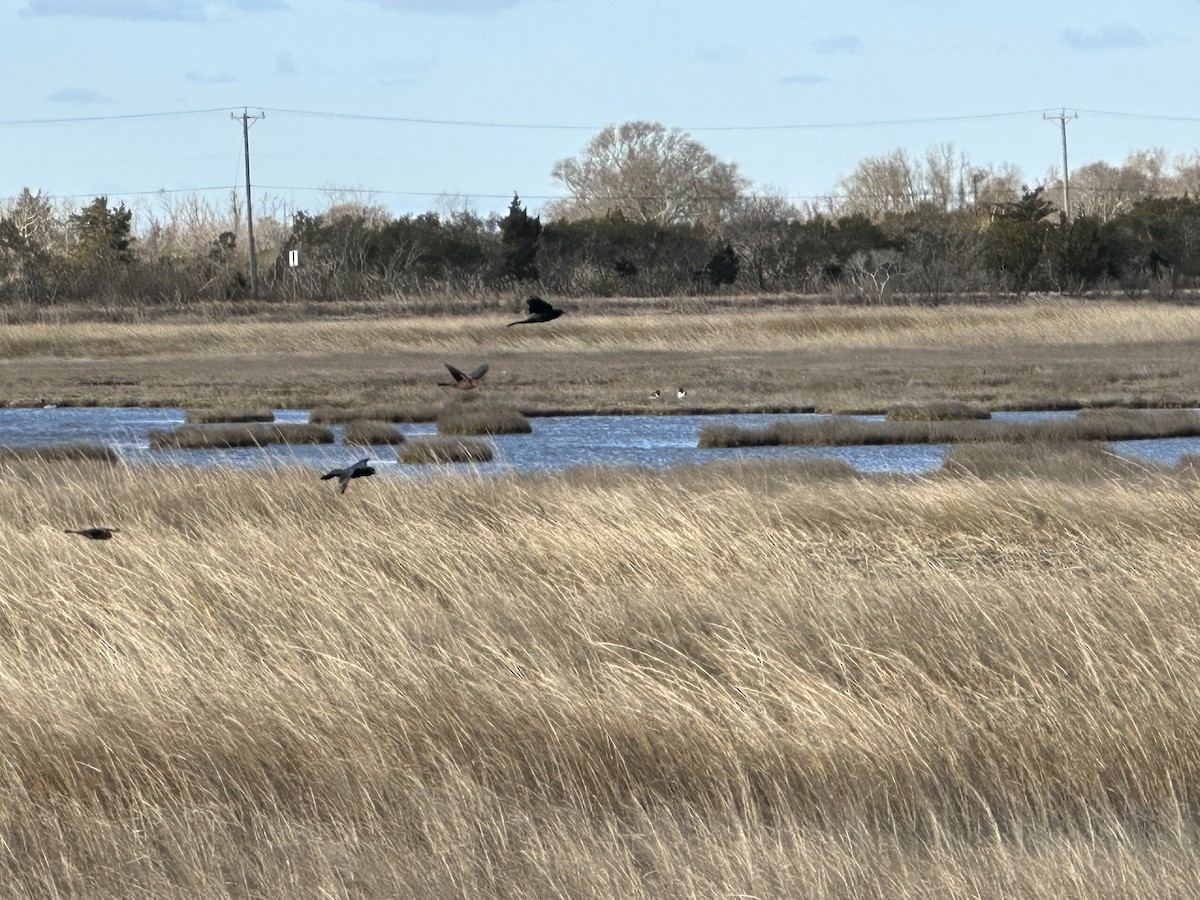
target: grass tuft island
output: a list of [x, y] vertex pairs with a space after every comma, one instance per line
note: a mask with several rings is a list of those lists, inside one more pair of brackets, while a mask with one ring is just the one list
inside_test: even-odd
[[873, 420], [839, 417], [801, 421], [779, 421], [766, 426], [749, 428], [725, 424], [706, 425], [701, 429], [698, 446], [702, 448], [742, 448], [772, 446], [840, 446], [998, 442], [1056, 442], [1133, 440], [1155, 438], [1200, 436], [1200, 413], [1189, 410], [1145, 410], [1104, 409], [1100, 410], [1081, 410], [1077, 416], [1036, 421], [1010, 421], [991, 419]]

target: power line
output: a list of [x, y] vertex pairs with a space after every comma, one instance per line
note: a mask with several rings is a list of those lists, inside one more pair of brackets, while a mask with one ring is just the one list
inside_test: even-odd
[[204, 109], [111, 115], [99, 116], [60, 117], [52, 118], [0, 120], [0, 126], [21, 126], [51, 124], [66, 124], [159, 118], [230, 112], [230, 107]]
[[163, 195], [185, 193], [206, 193], [216, 191], [225, 191], [236, 190], [238, 184], [227, 185], [180, 188], [164, 188], [145, 190], [128, 190], [118, 189], [66, 194], [41, 194], [48, 199], [63, 200], [89, 198], [94, 198], [98, 196], [140, 196]]
[[[1012, 117], [1041, 113], [1041, 109], [931, 117], [814, 123], [782, 123], [768, 124], [679, 126], [686, 131], [749, 131], [827, 129], [923, 124]], [[607, 126], [545, 123], [522, 123], [405, 117], [291, 109], [265, 108], [267, 111], [301, 116], [428, 125], [507, 129], [580, 130], [598, 131]]]
[[599, 130], [601, 126], [570, 124], [532, 123], [515, 123], [392, 116], [376, 114], [365, 114], [273, 108], [265, 107], [264, 111], [282, 114], [310, 117], [412, 124], [463, 127], [504, 129], [547, 130]]
[[[255, 184], [254, 189], [260, 191], [301, 191], [316, 194], [351, 194], [355, 195], [438, 198], [450, 196], [468, 201], [488, 200], [510, 201], [512, 193], [498, 193], [451, 191], [416, 191], [322, 186], [276, 185]], [[40, 194], [48, 200], [74, 200], [89, 199], [99, 196], [122, 197], [209, 193], [214, 191], [232, 192], [243, 186], [239, 183], [229, 185], [137, 191], [101, 191], [73, 194]], [[1183, 188], [1157, 187], [1159, 188], [1074, 186], [1072, 192], [1091, 199], [1098, 196], [1148, 198], [1180, 196]], [[854, 199], [845, 192], [801, 195], [782, 195], [779, 199], [795, 203], [832, 204]], [[938, 199], [941, 195], [933, 192], [919, 191], [883, 195], [888, 199], [895, 199], [926, 201]], [[548, 195], [520, 194], [523, 200], [541, 202], [573, 199], [570, 195]], [[648, 198], [631, 195], [622, 195], [609, 198], [615, 200], [635, 200]]]
[[[730, 124], [708, 124], [677, 126], [686, 131], [761, 131], [812, 130], [920, 125], [1019, 117], [1044, 113], [1044, 108], [1021, 110], [921, 117], [813, 122]], [[520, 122], [418, 117], [270, 107], [259, 107], [261, 111], [293, 116], [420, 125], [472, 128], [530, 130], [575, 130], [598, 131], [608, 125], [543, 122]], [[236, 114], [241, 107], [217, 107], [213, 108], [107, 115], [0, 120], [0, 127], [87, 123], [192, 116], [219, 113]], [[1084, 113], [1101, 116], [1194, 123], [1200, 122], [1200, 117], [1087, 109], [1079, 109]]]
[[1146, 120], [1169, 121], [1185, 123], [1200, 123], [1200, 117], [1144, 113], [1137, 113], [1076, 108], [1077, 112], [1093, 115], [1135, 119]]
[[1022, 110], [1018, 111], [901, 119], [890, 119], [810, 123], [775, 124], [761, 125], [731, 125], [687, 126], [682, 130], [691, 131], [755, 131], [778, 130], [811, 130], [928, 124], [1015, 117], [1035, 114], [1042, 110]]
[[[1039, 113], [1046, 119], [1059, 122], [1063, 138], [1064, 208], [1069, 209], [1066, 154], [1066, 123], [1078, 117], [1078, 113], [1067, 116], [1065, 109], [1054, 115], [1039, 110], [1027, 110], [920, 118], [788, 124], [692, 126], [691, 131], [753, 131], [799, 129], [822, 129], [909, 125], [1017, 117]], [[570, 124], [497, 122], [439, 119], [263, 107], [263, 113], [270, 111], [277, 114], [338, 119], [458, 127], [581, 130], [596, 127]], [[455, 196], [481, 200], [507, 200], [511, 195], [486, 192], [391, 190], [376, 188], [337, 188], [326, 184], [320, 187], [285, 185], [254, 185], [261, 190], [298, 191], [320, 193], [370, 194], [401, 197], [432, 197]], [[240, 115], [227, 107], [115, 115], [13, 120], [0, 120], [0, 126], [99, 122], [204, 115], [226, 111], [235, 119], [243, 118], [244, 130], [248, 128], [243, 108]], [[72, 199], [108, 194], [130, 196], [143, 196], [237, 190], [240, 184], [184, 188], [160, 188], [156, 190], [124, 190], [54, 195], [45, 195], [55, 199]], [[1105, 110], [1085, 110], [1089, 115], [1143, 119], [1154, 119], [1187, 123], [1200, 122], [1200, 117], [1173, 116]], [[790, 201], [834, 201], [848, 198], [836, 192], [817, 195], [791, 195], [781, 198]], [[528, 200], [549, 201], [570, 199], [570, 195], [525, 195]], [[248, 136], [244, 134], [246, 168], [249, 168]], [[249, 215], [250, 187], [248, 170], [245, 186]], [[1093, 193], [1119, 192], [1120, 188], [1091, 189]], [[1130, 189], [1131, 193], [1156, 193]]]

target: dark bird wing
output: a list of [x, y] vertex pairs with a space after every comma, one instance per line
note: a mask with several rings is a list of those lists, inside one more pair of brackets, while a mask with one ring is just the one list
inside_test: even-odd
[[65, 529], [63, 533], [73, 534], [77, 534], [93, 540], [106, 540], [112, 538], [115, 532], [120, 530], [116, 528], [100, 527], [90, 527], [82, 529]]
[[[453, 377], [455, 382], [461, 382], [469, 377], [462, 372], [462, 371], [445, 362], [445, 366]], [[472, 378], [477, 376], [471, 375]]]
[[554, 308], [551, 304], [536, 296], [531, 296], [526, 300], [529, 312], [528, 318], [508, 324], [510, 325], [548, 322], [562, 315], [562, 311]]
[[357, 462], [353, 463], [346, 467], [339, 469], [331, 469], [319, 478], [320, 480], [327, 481], [332, 478], [355, 478], [351, 473], [356, 469], [362, 469], [369, 468], [366, 463], [371, 462], [371, 456], [366, 456]]
[[[486, 363], [481, 365], [474, 370], [467, 376], [471, 381], [475, 381], [483, 377], [489, 369], [489, 365]], [[452, 369], [452, 375], [457, 371]]]
[[368, 457], [360, 460], [342, 470], [339, 476], [339, 493], [345, 493], [351, 480], [355, 478], [369, 476], [375, 474], [375, 469], [368, 465], [370, 458]]

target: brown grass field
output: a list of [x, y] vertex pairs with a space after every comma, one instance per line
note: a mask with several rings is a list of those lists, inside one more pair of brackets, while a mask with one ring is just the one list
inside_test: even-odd
[[[746, 300], [736, 307], [695, 300], [685, 308], [623, 304], [617, 301], [561, 301], [568, 314], [550, 324], [507, 330], [513, 309], [448, 316], [348, 307], [342, 317], [299, 319], [266, 309], [246, 318], [189, 318], [131, 324], [53, 319], [0, 326], [0, 397], [10, 404], [172, 405], [186, 407], [389, 407], [416, 410], [426, 418], [445, 401], [444, 361], [490, 362], [491, 367], [480, 393], [531, 414], [551, 412], [650, 412], [823, 409], [884, 411], [895, 404], [956, 400], [992, 409], [1087, 404], [1200, 406], [1200, 305], [1045, 297], [1012, 304], [954, 304], [937, 307], [837, 307], [799, 299], [789, 305]], [[688, 388], [686, 401], [674, 399], [680, 386]], [[655, 388], [665, 395], [659, 402], [647, 398]], [[376, 410], [359, 417], [382, 419]]]
[[[0, 515], [8, 528], [0, 568], [0, 759], [3, 894], [12, 897], [878, 897], [1152, 897], [1193, 895], [1200, 870], [1200, 594], [1200, 493], [1194, 473], [1112, 467], [1097, 447], [1046, 449], [1040, 466], [990, 447], [961, 447], [959, 473], [911, 479], [857, 477], [838, 465], [752, 464], [494, 477], [372, 478], [340, 497], [307, 470], [219, 471], [0, 459]], [[121, 527], [113, 541], [90, 542], [61, 531], [96, 523]]]
[[[1149, 898], [1196, 895], [1200, 875], [1200, 467], [1193, 458], [1168, 471], [1115, 457], [1097, 442], [955, 445], [943, 472], [918, 478], [860, 476], [838, 461], [733, 464], [490, 476], [395, 464], [340, 495], [300, 466], [253, 471], [125, 466], [83, 451], [0, 453], [0, 687], [0, 896], [16, 898], [675, 898]], [[311, 406], [437, 410], [443, 360], [491, 362], [480, 396], [529, 412], [886, 407], [956, 401], [983, 407], [1200, 404], [1200, 307], [1109, 301], [1041, 300], [1008, 306], [857, 308], [774, 304], [747, 314], [726, 308], [580, 304], [548, 326], [505, 330], [509, 310], [439, 318], [360, 314], [343, 319], [105, 323], [50, 320], [0, 326], [0, 390], [9, 403], [166, 403], [191, 409]], [[94, 542], [62, 531], [96, 524], [121, 528], [112, 541]]]

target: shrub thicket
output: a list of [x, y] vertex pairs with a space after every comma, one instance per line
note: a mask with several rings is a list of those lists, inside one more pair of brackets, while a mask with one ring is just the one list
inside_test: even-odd
[[[267, 218], [256, 224], [261, 297], [328, 302], [357, 299], [454, 297], [462, 307], [474, 309], [486, 298], [531, 286], [550, 294], [637, 297], [720, 292], [732, 295], [769, 292], [823, 293], [856, 302], [935, 301], [949, 295], [979, 292], [1100, 291], [1171, 293], [1198, 285], [1200, 258], [1194, 236], [1200, 226], [1200, 202], [1188, 196], [1145, 198], [1103, 215], [1087, 212], [1066, 221], [1040, 187], [1003, 202], [951, 208], [929, 205], [876, 215], [820, 213], [748, 204], [754, 210], [716, 225], [631, 221], [616, 212], [602, 219], [550, 220], [530, 216], [516, 195], [505, 218], [486, 218], [467, 211], [394, 216], [377, 207], [343, 203], [321, 213], [296, 212], [290, 224]], [[0, 210], [0, 303], [41, 305], [98, 300], [106, 311], [133, 307], [185, 307], [200, 301], [242, 301], [250, 292], [248, 256], [238, 237], [239, 224], [214, 215], [190, 217], [188, 225], [157, 221], [135, 234], [131, 211], [100, 197], [74, 211], [56, 209], [49, 199], [25, 192]], [[300, 251], [301, 267], [286, 264], [291, 250]]]

